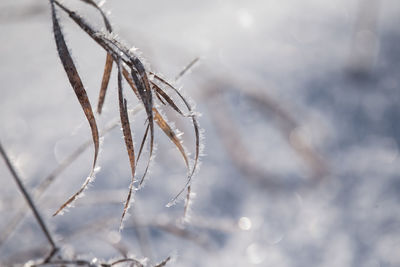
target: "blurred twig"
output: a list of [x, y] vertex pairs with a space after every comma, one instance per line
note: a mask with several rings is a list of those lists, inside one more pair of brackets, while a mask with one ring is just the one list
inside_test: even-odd
[[[73, 152], [68, 156], [47, 176], [43, 179], [40, 183], [33, 191], [33, 198], [38, 200], [48, 188], [62, 172], [76, 160], [91, 144], [91, 140], [87, 140], [87, 141], [83, 143]], [[28, 208], [28, 207], [24, 205], [17, 209], [17, 212], [7, 225], [0, 239], [0, 247], [3, 245], [14, 231], [16, 227], [25, 216]], [[108, 127], [102, 132], [101, 137], [108, 133], [119, 125], [118, 121], [115, 121]]]
[[171, 259], [171, 258], [169, 255], [167, 258], [158, 264], [153, 267], [161, 267], [166, 265]]
[[47, 262], [54, 254], [58, 249], [44, 221], [41, 216], [28, 192], [25, 188], [15, 169], [11, 163], [0, 141], [0, 152], [5, 162], [15, 181], [16, 182], [19, 189], [23, 195], [34, 215], [42, 231], [45, 235], [47, 239], [50, 244], [52, 249], [49, 255], [46, 257], [45, 262]]
[[188, 65], [183, 68], [175, 78], [175, 81], [177, 81], [185, 75], [189, 70], [193, 68], [193, 67], [200, 59], [197, 57], [191, 61]]
[[299, 127], [299, 123], [293, 117], [288, 110], [284, 108], [271, 98], [264, 94], [259, 93], [255, 90], [240, 90], [235, 88], [240, 87], [241, 82], [235, 82], [227, 83], [218, 79], [214, 79], [206, 85], [205, 101], [208, 105], [213, 115], [211, 118], [215, 127], [220, 134], [222, 142], [233, 162], [246, 176], [263, 186], [270, 187], [280, 186], [279, 177], [262, 169], [256, 162], [253, 155], [248, 150], [239, 131], [239, 127], [232, 116], [229, 110], [229, 103], [222, 97], [228, 92], [235, 94], [240, 94], [241, 98], [251, 102], [253, 107], [260, 111], [265, 113], [274, 118], [274, 123], [289, 144], [305, 162], [310, 167], [313, 180], [317, 180], [327, 175], [328, 171], [327, 166], [323, 159], [317, 154], [311, 146], [306, 143], [298, 136], [294, 136], [295, 130]]

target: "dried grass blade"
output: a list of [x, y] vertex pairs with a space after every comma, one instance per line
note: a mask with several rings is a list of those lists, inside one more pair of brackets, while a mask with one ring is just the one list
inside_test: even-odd
[[[111, 73], [113, 63], [113, 59], [111, 53], [107, 53], [103, 76], [100, 90], [98, 103], [97, 110], [98, 113], [101, 114], [104, 101]], [[97, 9], [100, 13], [104, 21], [104, 23], [108, 32], [110, 33], [113, 31], [110, 23], [107, 17], [104, 12], [94, 1], [90, 0], [81, 0], [81, 1], [90, 5]]]
[[[158, 92], [155, 92], [155, 94], [158, 100], [164, 105], [166, 105], [166, 102], [163, 100]], [[154, 85], [153, 88], [154, 90]]]
[[149, 168], [150, 163], [152, 158], [154, 146], [154, 125], [153, 108], [153, 104], [152, 93], [149, 81], [145, 70], [141, 62], [136, 58], [132, 59], [132, 63], [135, 67], [137, 71], [131, 68], [131, 75], [138, 91], [141, 100], [145, 108], [149, 125], [150, 131], [150, 148], [149, 157], [146, 168], [142, 177], [140, 181], [140, 185], [142, 185]]
[[[84, 31], [96, 42], [105, 50], [109, 53], [118, 58], [116, 50], [119, 50], [125, 52], [121, 46], [113, 39], [111, 39], [106, 36], [101, 32], [97, 31], [88, 23], [77, 13], [71, 10], [62, 4], [57, 0], [49, 0], [55, 4], [65, 12], [66, 12], [73, 21]], [[125, 62], [127, 60], [121, 59]]]
[[178, 193], [167, 205], [167, 207], [169, 207], [173, 205], [179, 197], [191, 183], [191, 180], [197, 168], [199, 160], [200, 148], [200, 128], [197, 119], [196, 115], [194, 114], [191, 106], [189, 103], [177, 89], [169, 83], [157, 75], [153, 73], [152, 73], [156, 79], [163, 83], [172, 89], [179, 97], [184, 103], [187, 109], [188, 109], [189, 115], [192, 119], [192, 123], [194, 128], [196, 142], [195, 140], [195, 152], [194, 163], [192, 169], [192, 171], [188, 176], [186, 184], [184, 186]]
[[168, 124], [156, 108], [153, 108], [154, 118], [154, 119], [157, 124], [163, 131], [172, 142], [173, 142], [180, 152], [184, 160], [189, 173], [190, 173], [190, 169], [189, 162], [187, 154], [182, 145], [180, 140], [175, 132]]
[[123, 212], [120, 223], [120, 229], [122, 228], [122, 224], [127, 211], [128, 211], [133, 189], [133, 185], [135, 181], [135, 176], [136, 166], [134, 148], [132, 139], [132, 135], [128, 116], [126, 98], [125, 100], [123, 96], [122, 79], [121, 68], [121, 64], [119, 61], [118, 68], [118, 85], [119, 105], [120, 115], [123, 133], [128, 154], [131, 168], [131, 172], [132, 176], [131, 181], [129, 188], [129, 192], [125, 203]]
[[148, 123], [143, 137], [142, 140], [139, 151], [137, 159], [137, 163], [139, 161], [144, 145], [145, 142], [147, 138], [149, 130], [149, 125]]
[[[122, 73], [125, 79], [128, 83], [132, 89], [139, 100], [141, 100], [146, 110], [148, 117], [148, 124], [144, 135], [142, 140], [137, 159], [137, 163], [139, 161], [144, 145], [144, 144], [147, 139], [148, 133], [151, 128], [150, 152], [149, 158], [147, 163], [146, 168], [140, 182], [141, 186], [147, 173], [153, 151], [154, 134], [153, 123], [153, 116], [151, 111], [149, 114], [148, 107], [151, 106], [152, 108], [152, 98], [150, 103], [148, 103], [149, 96], [147, 97], [145, 92], [143, 84], [141, 84], [141, 80], [136, 76], [138, 74], [132, 68], [130, 76], [129, 72], [124, 68], [122, 68]], [[147, 91], [149, 92], [151, 98], [151, 91]], [[139, 86], [142, 90], [138, 90]], [[143, 97], [142, 99], [142, 95], [144, 95]]]
[[[128, 48], [116, 39], [100, 31], [95, 30], [94, 27], [87, 22], [77, 13], [71, 10], [62, 4], [57, 0], [49, 0], [53, 2], [65, 12], [69, 15], [72, 20], [84, 31], [96, 42], [105, 50], [112, 55], [115, 59], [119, 59], [130, 67], [133, 73], [135, 73], [140, 76], [139, 80], [146, 89], [150, 89], [150, 87], [145, 69], [142, 63], [136, 56], [132, 54]], [[138, 86], [138, 85], [135, 80], [135, 85]]]
[[112, 32], [112, 27], [107, 17], [104, 12], [97, 3], [92, 0], [81, 0], [81, 1], [90, 5], [96, 8], [100, 13], [104, 21], [107, 31]]
[[79, 195], [81, 195], [82, 192], [84, 192], [88, 185], [92, 180], [92, 178], [90, 175], [81, 186], [81, 188], [73, 195], [63, 204], [60, 207], [53, 215], [54, 216], [58, 215], [61, 212], [66, 208], [71, 205], [73, 201], [77, 199]]
[[140, 97], [137, 89], [131, 77], [130, 76], [128, 71], [123, 67], [122, 70], [123, 75], [125, 79], [128, 83], [134, 92], [136, 96], [137, 96], [139, 100], [140, 98]]
[[54, 5], [54, 1], [51, 1], [51, 5], [53, 25], [53, 29], [58, 53], [69, 80], [81, 105], [87, 119], [89, 123], [91, 129], [93, 142], [94, 146], [94, 156], [92, 168], [89, 176], [86, 180], [82, 186], [80, 190], [67, 200], [53, 215], [56, 215], [75, 200], [84, 190], [94, 175], [94, 169], [96, 165], [99, 148], [99, 135], [97, 126], [95, 118], [85, 89], [69, 52], [67, 46], [65, 42], [64, 37], [59, 24]]
[[103, 105], [104, 103], [105, 97], [109, 82], [112, 69], [113, 62], [113, 58], [111, 54], [108, 53], [106, 57], [106, 61], [101, 85], [99, 96], [97, 110], [98, 113], [101, 114]]
[[[154, 89], [155, 87], [155, 92], [163, 98], [175, 111], [182, 115], [184, 115], [183, 113], [177, 106], [174, 102], [168, 95], [168, 94], [163, 91], [157, 84], [153, 83], [152, 84]], [[161, 99], [159, 100], [163, 103], [164, 103]]]
[[191, 183], [192, 178], [197, 168], [199, 160], [200, 148], [200, 135], [198, 122], [194, 116], [192, 116], [192, 121], [194, 128], [195, 132], [196, 144], [196, 148], [194, 162], [191, 173], [188, 175], [186, 184], [184, 186], [177, 194], [167, 205], [167, 207], [169, 207], [173, 205], [179, 197]]

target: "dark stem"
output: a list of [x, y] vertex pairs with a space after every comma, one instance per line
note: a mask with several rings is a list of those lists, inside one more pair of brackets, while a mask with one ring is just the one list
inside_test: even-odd
[[10, 161], [0, 141], [0, 152], [6, 164], [14, 179], [28, 204], [34, 215], [42, 230], [52, 247], [52, 253], [50, 254], [54, 254], [57, 250], [55, 243], [52, 238], [48, 229], [45, 224], [36, 207], [32, 199], [27, 191], [24, 186], [16, 171]]

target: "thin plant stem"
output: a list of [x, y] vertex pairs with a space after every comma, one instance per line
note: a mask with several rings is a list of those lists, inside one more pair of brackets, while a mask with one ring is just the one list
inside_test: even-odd
[[53, 255], [57, 249], [56, 245], [48, 229], [45, 224], [34, 203], [32, 199], [27, 191], [24, 186], [15, 169], [9, 159], [0, 141], [0, 152], [6, 164], [14, 179], [17, 184], [19, 189], [23, 195], [34, 215], [41, 229], [45, 235], [50, 244], [52, 248], [52, 253], [49, 255]]
[[[33, 197], [37, 202], [41, 198], [43, 194], [48, 188], [66, 168], [70, 166], [91, 144], [91, 139], [83, 143], [73, 152], [60, 163], [47, 177], [42, 180], [39, 184], [33, 191]], [[12, 218], [0, 237], [0, 248], [6, 242], [9, 237], [14, 231], [17, 226], [24, 217], [26, 212], [27, 206], [23, 206], [19, 208], [19, 212]], [[100, 135], [102, 137], [114, 129], [119, 125], [118, 121], [114, 121], [109, 126], [104, 129]], [[142, 109], [140, 107], [135, 110], [129, 112], [134, 115]]]

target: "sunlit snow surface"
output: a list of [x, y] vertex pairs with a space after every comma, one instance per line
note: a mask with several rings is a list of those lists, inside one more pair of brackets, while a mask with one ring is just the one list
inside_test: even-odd
[[[199, 120], [205, 131], [205, 148], [200, 171], [194, 178], [192, 188], [195, 195], [186, 223], [181, 223], [184, 200], [170, 208], [164, 207], [186, 182], [185, 165], [178, 151], [160, 130], [155, 136], [159, 147], [144, 189], [137, 192], [123, 231], [117, 232], [130, 180], [129, 162], [119, 126], [104, 137], [99, 163], [101, 169], [85, 194], [63, 216], [51, 217], [55, 210], [78, 189], [91, 169], [92, 146], [60, 175], [38, 202], [40, 210], [61, 248], [63, 258], [107, 259], [123, 257], [115, 248], [117, 243], [140, 259], [148, 257], [150, 266], [172, 255], [174, 259], [170, 266], [396, 266], [400, 265], [400, 77], [400, 2], [396, 0], [277, 1], [273, 0], [243, 1], [153, 1], [115, 0], [104, 3], [118, 37], [139, 50], [151, 69], [171, 81], [193, 58], [200, 57], [199, 63], [175, 85], [196, 103], [196, 110], [202, 114]], [[57, 56], [52, 30], [49, 4], [45, 1], [23, 0], [2, 0], [0, 4], [0, 139], [28, 189], [32, 190], [66, 157], [90, 137], [89, 127]], [[92, 103], [96, 105], [106, 54], [63, 14], [59, 13], [67, 41]], [[42, 258], [50, 248], [29, 211], [26, 217], [0, 248], [0, 266]], [[0, 166], [0, 241], [15, 214], [25, 203], [2, 160]], [[98, 119], [100, 130], [119, 117], [116, 73], [114, 69], [103, 113]], [[167, 114], [183, 134], [184, 145], [194, 154], [191, 125], [165, 108]], [[78, 1], [68, 0], [65, 4], [85, 15], [99, 29], [103, 27], [98, 13]], [[145, 115], [141, 112], [133, 117], [131, 123], [137, 147], [144, 132]], [[124, 84], [130, 109], [135, 108], [137, 100]]]

